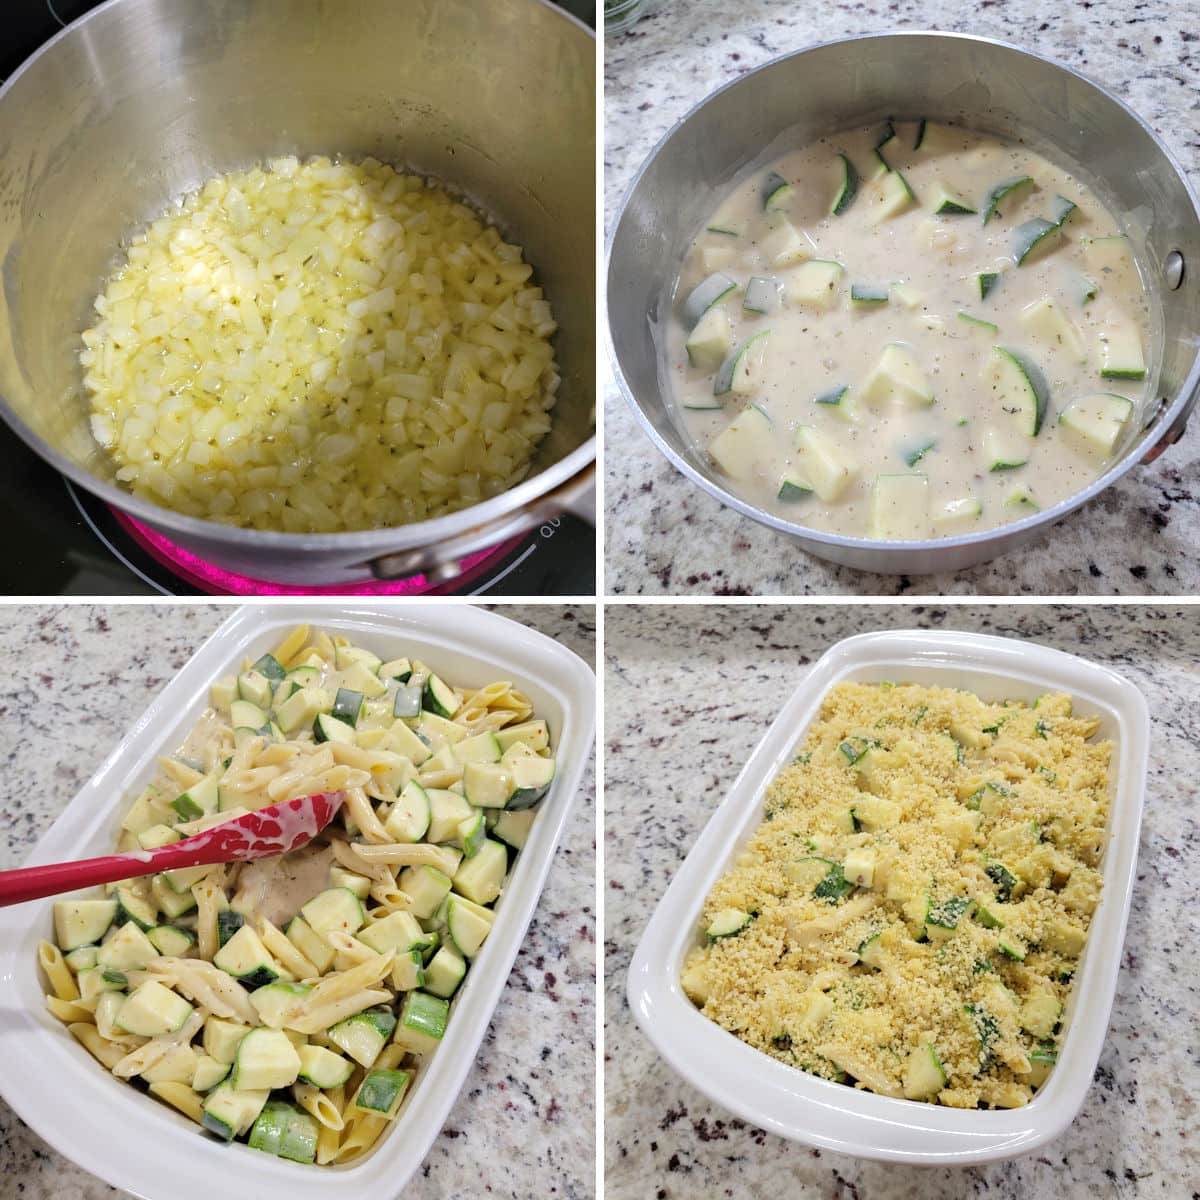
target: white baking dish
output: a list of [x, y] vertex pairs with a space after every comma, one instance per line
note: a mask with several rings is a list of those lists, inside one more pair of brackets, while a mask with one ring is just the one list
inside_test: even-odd
[[[1059, 1135], [1081, 1108], [1102, 1048], [1114, 996], [1134, 877], [1148, 756], [1149, 718], [1145, 700], [1131, 683], [1104, 667], [1031, 643], [967, 633], [913, 631], [859, 635], [837, 644], [812, 667], [757, 747], [658, 904], [633, 957], [628, 976], [628, 999], [638, 1024], [670, 1065], [700, 1091], [746, 1120], [785, 1137], [835, 1151], [875, 1159], [928, 1164], [965, 1164], [1003, 1159], [1030, 1151]], [[1115, 741], [1108, 837], [1102, 864], [1104, 886], [1066, 1012], [1058, 1065], [1028, 1107], [1007, 1111], [962, 1110], [885, 1097], [817, 1078], [760, 1053], [700, 1014], [680, 989], [679, 972], [685, 955], [697, 942], [702, 902], [735, 853], [760, 822], [766, 786], [789, 760], [818, 713], [823, 696], [837, 682], [887, 680], [962, 687], [990, 701], [1009, 697], [1030, 700], [1050, 689], [1073, 695], [1077, 713], [1100, 718], [1099, 736]]]
[[86, 1170], [146, 1200], [212, 1200], [213, 1196], [262, 1200], [322, 1200], [343, 1196], [366, 1200], [396, 1197], [420, 1165], [464, 1083], [534, 910], [594, 742], [594, 674], [582, 660], [547, 637], [478, 608], [463, 605], [327, 606], [312, 604], [243, 607], [206, 642], [130, 730], [38, 844], [29, 864], [109, 853], [129, 798], [153, 773], [156, 754], [176, 745], [206, 705], [210, 681], [268, 650], [291, 627], [302, 622], [343, 633], [388, 659], [404, 654], [422, 658], [452, 681], [479, 684], [498, 678], [511, 679], [529, 696], [538, 715], [548, 719], [559, 772], [496, 908], [497, 922], [454, 1003], [447, 1039], [422, 1070], [400, 1116], [369, 1157], [344, 1167], [324, 1168], [294, 1164], [239, 1144], [219, 1145], [181, 1115], [109, 1076], [45, 1010], [34, 948], [52, 932], [50, 899], [0, 910], [0, 981], [6, 1001], [0, 1009], [0, 1093], [38, 1134]]

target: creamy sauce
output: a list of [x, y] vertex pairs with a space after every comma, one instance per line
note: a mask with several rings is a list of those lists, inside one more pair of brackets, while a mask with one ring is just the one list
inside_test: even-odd
[[[872, 179], [879, 125], [821, 141], [756, 170], [724, 198], [693, 242], [683, 265], [665, 350], [679, 418], [694, 444], [712, 455], [731, 490], [761, 509], [811, 527], [857, 537], [924, 538], [956, 535], [1001, 525], [1057, 504], [1103, 473], [1137, 429], [1152, 372], [1149, 310], [1132, 253], [1115, 219], [1081, 180], [1026, 148], [950, 127], [930, 125], [918, 150], [915, 123], [899, 123], [880, 153], [912, 190], [894, 215], [882, 216], [893, 177]], [[721, 301], [712, 339], [700, 338], [689, 363], [687, 299], [697, 284], [721, 272], [737, 285]], [[1077, 206], [1017, 265], [1017, 228], [1037, 218], [1056, 223], [1060, 196]], [[839, 216], [829, 212], [841, 180], [841, 152], [860, 174], [857, 194]], [[715, 380], [751, 337], [764, 332], [743, 357], [730, 389], [715, 397]], [[983, 215], [995, 185], [1024, 175], [1033, 179], [1001, 200], [985, 225]], [[1102, 366], [1142, 360], [1144, 378], [1102, 378]], [[766, 208], [764, 183], [772, 171], [792, 186]], [[936, 215], [942, 188], [974, 213]], [[1032, 431], [1039, 382], [1024, 383], [1041, 371], [1047, 401], [1039, 429]], [[895, 475], [923, 478], [879, 489], [876, 477]], [[998, 276], [986, 297], [980, 297], [980, 273]], [[880, 301], [852, 301], [853, 286]], [[1097, 404], [1109, 415], [1095, 437]], [[739, 436], [716, 441], [739, 418]], [[817, 403], [845, 388], [841, 404]], [[751, 276], [765, 280], [748, 295]], [[1099, 393], [1126, 400], [1091, 401]]]
[[296, 914], [303, 904], [329, 886], [329, 871], [334, 862], [332, 849], [327, 845], [310, 845], [298, 851], [241, 865], [237, 880], [237, 890], [231, 900], [231, 908], [247, 917], [263, 917], [282, 929]]

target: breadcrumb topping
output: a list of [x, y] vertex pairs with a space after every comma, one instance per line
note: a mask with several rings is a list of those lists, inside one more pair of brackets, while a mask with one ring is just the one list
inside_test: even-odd
[[1100, 722], [1073, 716], [1070, 696], [1050, 693], [1030, 707], [1022, 702], [986, 703], [967, 691], [914, 685], [844, 683], [830, 691], [799, 755], [769, 786], [762, 823], [707, 899], [704, 910], [705, 943], [690, 954], [682, 975], [683, 988], [706, 1016], [764, 1053], [814, 1074], [891, 1096], [928, 1100], [956, 1107], [1014, 1107], [1028, 1102], [1056, 1061], [1062, 1012], [1100, 893], [1112, 742], [1092, 742]]

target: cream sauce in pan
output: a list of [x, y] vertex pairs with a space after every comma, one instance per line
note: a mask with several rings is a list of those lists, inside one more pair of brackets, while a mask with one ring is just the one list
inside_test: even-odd
[[[1026, 148], [952, 127], [927, 125], [918, 149], [916, 123], [895, 123], [820, 140], [752, 173], [723, 199], [689, 249], [680, 275], [666, 351], [675, 398], [688, 434], [712, 456], [731, 490], [762, 509], [814, 528], [860, 537], [929, 538], [999, 526], [1053, 505], [1089, 484], [1121, 452], [1138, 424], [1151, 371], [1150, 314], [1133, 256], [1116, 219], [1077, 177]], [[695, 287], [718, 272], [737, 285], [700, 319], [685, 304]], [[842, 153], [859, 174], [858, 192], [839, 215], [829, 211], [843, 179]], [[1018, 266], [1019, 247], [1037, 218], [1054, 226]], [[998, 202], [986, 224], [983, 215], [998, 183], [1030, 176]], [[1102, 376], [1105, 363], [1145, 370], [1143, 378]], [[1032, 430], [1038, 390], [1045, 392], [1045, 411], [1036, 435]], [[981, 296], [980, 274], [997, 276], [986, 296]], [[715, 396], [723, 367], [733, 387]], [[1124, 398], [1131, 403], [1086, 400], [1099, 394]], [[818, 403], [845, 388], [841, 403]], [[935, 211], [945, 203], [975, 212]], [[919, 477], [881, 485], [888, 476]]]

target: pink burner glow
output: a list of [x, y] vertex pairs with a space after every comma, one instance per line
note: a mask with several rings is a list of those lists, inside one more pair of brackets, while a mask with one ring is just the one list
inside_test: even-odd
[[448, 583], [433, 585], [422, 575], [394, 581], [369, 581], [353, 584], [298, 586], [260, 580], [237, 574], [209, 563], [172, 542], [163, 535], [114, 508], [114, 517], [130, 536], [151, 555], [187, 583], [213, 595], [277, 596], [298, 595], [432, 595], [456, 593], [485, 574], [489, 567], [502, 560], [521, 543], [519, 537], [468, 556], [462, 561], [463, 573]]

